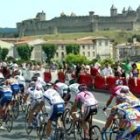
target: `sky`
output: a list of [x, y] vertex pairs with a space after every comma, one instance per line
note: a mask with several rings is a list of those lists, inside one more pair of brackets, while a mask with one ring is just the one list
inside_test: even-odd
[[41, 12], [43, 10], [46, 14], [46, 19], [49, 20], [52, 18], [60, 16], [60, 15], [63, 11], [66, 15], [70, 15], [71, 13], [72, 12], [76, 14], [77, 15], [88, 15], [89, 13], [89, 11], [94, 11], [96, 15], [105, 16], [109, 16], [110, 14], [110, 7], [111, 7], [113, 3], [114, 5], [118, 10], [118, 13], [122, 13], [121, 12], [124, 6], [127, 9], [130, 5], [134, 11], [135, 10], [136, 10], [140, 4], [140, 0], [1, 0], [0, 3], [0, 27], [10, 27], [15, 28], [17, 22], [22, 22], [20, 21], [33, 18], [36, 16], [37, 12]]

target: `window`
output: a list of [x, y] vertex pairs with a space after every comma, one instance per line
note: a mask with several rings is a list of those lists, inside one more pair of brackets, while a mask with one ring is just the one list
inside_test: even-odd
[[90, 57], [90, 52], [88, 52], [88, 57]]
[[62, 58], [64, 58], [64, 52], [61, 53]]
[[64, 50], [64, 46], [62, 44], [61, 49]]
[[88, 45], [88, 50], [90, 50], [90, 45]]
[[59, 57], [59, 53], [57, 51], [56, 53], [56, 57]]
[[93, 52], [93, 57], [95, 57], [95, 52]]
[[83, 44], [82, 48], [85, 49], [85, 46]]
[[105, 46], [108, 46], [108, 41], [106, 39], [105, 44]]
[[102, 41], [99, 41], [99, 46], [103, 45], [102, 44]]
[[95, 45], [92, 46], [93, 50], [95, 50]]

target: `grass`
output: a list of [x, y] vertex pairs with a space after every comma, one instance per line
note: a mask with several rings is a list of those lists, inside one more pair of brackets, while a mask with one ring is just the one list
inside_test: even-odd
[[122, 31], [118, 30], [119, 31], [108, 30], [110, 31], [105, 31], [91, 32], [75, 33], [65, 33], [61, 34], [63, 33], [53, 34], [38, 35], [34, 36], [28, 36], [28, 38], [32, 38], [35, 39], [40, 38], [46, 40], [57, 40], [61, 39], [65, 40], [72, 39], [76, 39], [88, 36], [93, 36], [98, 37], [102, 36], [115, 40], [115, 42], [120, 43], [127, 42], [127, 39], [132, 37], [132, 36], [136, 34], [139, 35], [140, 35], [140, 32], [138, 31], [124, 31], [120, 30]]

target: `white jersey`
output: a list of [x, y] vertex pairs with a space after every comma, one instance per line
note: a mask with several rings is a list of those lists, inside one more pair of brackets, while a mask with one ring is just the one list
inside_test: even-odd
[[69, 85], [70, 93], [73, 93], [71, 94], [76, 95], [80, 92], [78, 88], [80, 84], [76, 83]]
[[62, 103], [64, 103], [64, 101], [61, 97], [60, 95], [56, 90], [52, 89], [47, 89], [49, 90], [45, 91], [44, 96], [43, 94], [45, 104], [49, 104], [48, 103], [51, 105]]
[[43, 94], [42, 90], [35, 90], [37, 89], [33, 90], [34, 91], [30, 92], [30, 99], [33, 100], [39, 100], [43, 98]]
[[61, 97], [63, 97], [63, 94], [68, 92], [68, 85], [67, 85], [64, 83], [59, 82], [57, 83], [56, 83], [54, 87], [56, 91], [60, 94]]
[[46, 84], [42, 77], [38, 77], [37, 80], [36, 84], [37, 83], [42, 85], [42, 86]]
[[21, 75], [19, 75], [15, 77], [17, 79], [18, 83], [24, 85], [25, 88], [25, 78]]

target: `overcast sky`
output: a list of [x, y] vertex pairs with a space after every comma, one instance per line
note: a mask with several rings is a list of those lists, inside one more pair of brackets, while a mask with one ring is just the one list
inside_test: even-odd
[[58, 17], [59, 16], [61, 12], [63, 12], [68, 15], [70, 15], [72, 11], [73, 12], [77, 15], [88, 15], [89, 10], [90, 11], [94, 11], [96, 15], [109, 16], [110, 14], [110, 8], [113, 3], [115, 7], [118, 8], [118, 12], [120, 13], [124, 7], [128, 8], [130, 5], [134, 11], [135, 11], [140, 4], [140, 0], [1, 0], [0, 3], [0, 27], [16, 27], [16, 23], [26, 19], [33, 18], [35, 17], [37, 12], [41, 12], [43, 10], [46, 14], [47, 19], [50, 19], [54, 17]]

